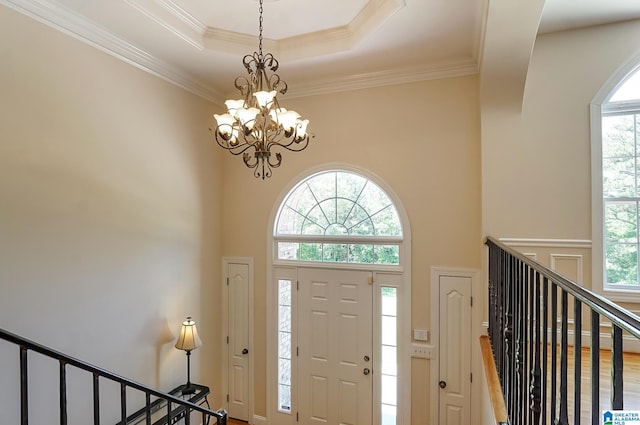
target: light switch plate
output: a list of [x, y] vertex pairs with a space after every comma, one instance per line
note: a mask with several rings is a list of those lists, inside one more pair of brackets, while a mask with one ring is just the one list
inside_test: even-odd
[[411, 356], [415, 358], [434, 359], [434, 345], [416, 343], [412, 343], [412, 347]]

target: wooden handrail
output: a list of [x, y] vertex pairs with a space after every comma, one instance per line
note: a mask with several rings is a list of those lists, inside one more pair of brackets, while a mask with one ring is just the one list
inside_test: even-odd
[[495, 425], [503, 425], [508, 423], [508, 417], [506, 407], [494, 358], [490, 340], [488, 336], [481, 336], [480, 339], [481, 351], [489, 395], [495, 420]]

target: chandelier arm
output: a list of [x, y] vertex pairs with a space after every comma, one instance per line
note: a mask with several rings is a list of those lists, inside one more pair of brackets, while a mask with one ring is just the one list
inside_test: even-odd
[[303, 150], [309, 145], [310, 139], [316, 137], [313, 134], [307, 135], [303, 138], [299, 140], [296, 140], [295, 134], [291, 136], [285, 144], [280, 141], [271, 141], [267, 144], [268, 150], [271, 150], [271, 146], [275, 146], [286, 149], [292, 152], [299, 152]]
[[251, 82], [244, 76], [239, 76], [235, 79], [234, 84], [237, 90], [238, 90], [245, 101], [246, 103], [247, 99], [251, 96]]
[[281, 164], [282, 160], [282, 156], [280, 153], [276, 152], [275, 155], [275, 161], [272, 162], [272, 157], [271, 155], [267, 157], [267, 161], [268, 165], [272, 168], [278, 168]]
[[252, 143], [245, 140], [241, 143], [234, 145], [230, 143], [230, 141], [224, 139], [224, 137], [220, 136], [218, 131], [216, 131], [215, 139], [218, 145], [223, 148], [227, 150], [234, 155], [238, 155], [242, 154], [250, 148], [254, 147], [255, 143]]
[[269, 159], [268, 155], [266, 160], [264, 155], [259, 157], [257, 155], [252, 158], [248, 152], [243, 155], [243, 161], [247, 167], [254, 170], [253, 173], [255, 178], [261, 178], [263, 179], [272, 177], [272, 167], [276, 168], [280, 164], [272, 165]]

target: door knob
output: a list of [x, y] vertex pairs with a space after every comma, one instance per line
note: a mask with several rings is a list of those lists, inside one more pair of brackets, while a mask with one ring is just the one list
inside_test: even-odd
[[446, 389], [447, 383], [444, 381], [440, 381], [439, 384], [440, 388], [444, 389], [445, 387]]
[[245, 355], [249, 353], [247, 352], [249, 352], [247, 348], [245, 348], [242, 350], [242, 354]]
[[365, 376], [366, 375], [369, 375], [370, 373], [370, 369], [368, 368], [364, 368], [363, 372]]

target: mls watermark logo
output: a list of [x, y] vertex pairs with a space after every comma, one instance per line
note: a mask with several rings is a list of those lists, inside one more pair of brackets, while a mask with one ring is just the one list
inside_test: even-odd
[[619, 411], [603, 411], [603, 425], [640, 425], [640, 411], [628, 411], [623, 410]]

